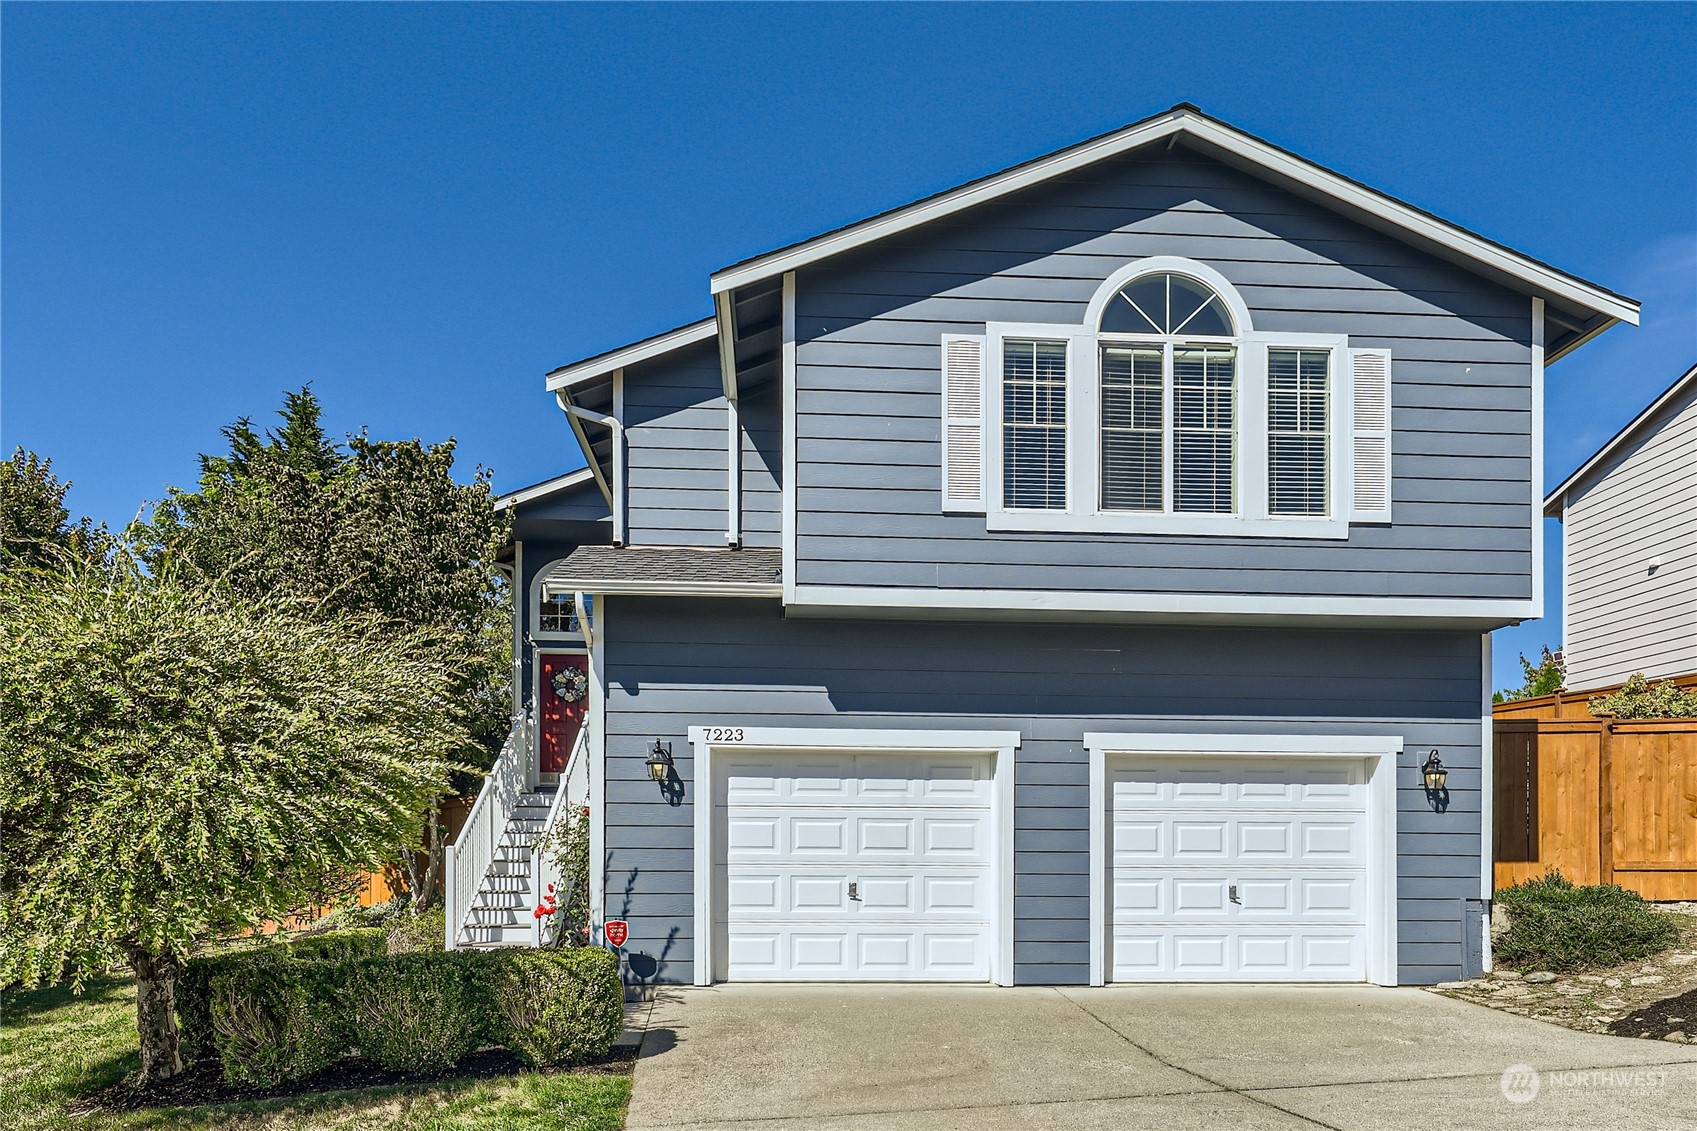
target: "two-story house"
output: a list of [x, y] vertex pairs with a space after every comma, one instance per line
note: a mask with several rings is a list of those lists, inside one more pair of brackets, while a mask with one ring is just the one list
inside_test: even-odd
[[537, 941], [527, 837], [581, 799], [588, 808], [596, 921], [624, 920], [630, 976], [660, 982], [906, 980], [1079, 985], [1153, 980], [1437, 982], [1481, 965], [1489, 881], [1489, 631], [1540, 614], [1541, 410], [1544, 367], [1639, 310], [1636, 304], [1181, 105], [1131, 126], [713, 274], [714, 317], [552, 372], [546, 382], [588, 467], [515, 494], [516, 647], [527, 711], [456, 852], [449, 932], [458, 945]]

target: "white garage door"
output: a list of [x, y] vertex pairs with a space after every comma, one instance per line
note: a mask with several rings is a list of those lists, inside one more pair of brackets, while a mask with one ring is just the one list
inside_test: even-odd
[[718, 978], [734, 980], [989, 980], [993, 946], [993, 845], [991, 760], [972, 754], [738, 753], [724, 756], [716, 828], [723, 865], [716, 888], [721, 894], [720, 938], [725, 941]]
[[1176, 759], [1170, 755], [1158, 760], [1127, 762], [1112, 768], [1109, 800], [1112, 835], [1112, 979], [1118, 981], [1356, 981], [1365, 979], [1367, 892], [1367, 788], [1364, 764], [1347, 759]]

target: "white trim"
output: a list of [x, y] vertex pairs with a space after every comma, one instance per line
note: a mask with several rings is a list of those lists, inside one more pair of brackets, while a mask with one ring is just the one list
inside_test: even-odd
[[1366, 863], [1368, 894], [1366, 974], [1369, 981], [1386, 986], [1397, 986], [1396, 774], [1404, 740], [1396, 736], [1280, 735], [1244, 734], [1154, 734], [1089, 732], [1082, 737], [1089, 754], [1090, 985], [1106, 985], [1108, 885], [1112, 883], [1107, 848], [1107, 763], [1109, 756], [1173, 753], [1203, 756], [1360, 758], [1367, 768], [1369, 830]]
[[[1489, 901], [1494, 895], [1494, 716], [1492, 700], [1493, 644], [1491, 632], [1481, 633], [1481, 682], [1482, 690], [1480, 752], [1481, 764], [1481, 860], [1482, 868], [1480, 898]], [[1490, 965], [1489, 934], [1487, 930], [1486, 969]]]
[[621, 367], [612, 373], [613, 412], [612, 447], [612, 491], [614, 496], [612, 542], [614, 546], [623, 546], [628, 539], [627, 493], [626, 474], [627, 452], [624, 427], [625, 414], [623, 377], [624, 371]]
[[1143, 146], [1181, 135], [1238, 157], [1275, 176], [1316, 192], [1344, 207], [1389, 223], [1411, 236], [1583, 308], [1637, 325], [1639, 304], [1520, 255], [1182, 105], [1115, 132], [937, 196], [714, 273], [710, 288], [716, 294], [802, 267], [947, 216]]
[[1697, 378], [1697, 366], [1693, 366], [1662, 394], [1542, 500], [1545, 515], [1598, 465], [1605, 460], [1618, 448], [1636, 434], [1637, 430], [1655, 417], [1668, 404], [1681, 395], [1690, 383]]
[[1532, 500], [1532, 603], [1535, 610], [1533, 617], [1542, 618], [1545, 607], [1545, 548], [1544, 525], [1546, 517], [1542, 505], [1545, 452], [1544, 428], [1546, 331], [1545, 300], [1535, 296], [1531, 301], [1531, 429], [1532, 451], [1531, 486]]
[[589, 889], [592, 942], [600, 944], [605, 911], [605, 876], [606, 834], [605, 814], [607, 747], [608, 683], [606, 677], [605, 638], [606, 603], [600, 594], [595, 594], [587, 609], [591, 620], [588, 651], [591, 698], [585, 724], [590, 728], [587, 767], [590, 815]]
[[734, 396], [727, 398], [728, 466], [727, 501], [727, 544], [732, 547], [739, 546], [742, 540], [741, 525], [741, 429], [739, 400]]
[[[719, 727], [689, 726], [688, 738], [693, 750], [693, 981], [696, 986], [712, 985], [715, 956], [713, 817], [716, 801], [713, 754], [722, 749], [807, 752], [844, 750], [867, 753], [913, 753], [971, 751], [993, 756], [994, 820], [996, 832], [997, 905], [995, 915], [997, 952], [991, 962], [992, 983], [1005, 986], [1013, 985], [1013, 825], [1014, 752], [1023, 740], [1019, 731], [859, 730], [844, 728], [740, 727], [731, 720]], [[709, 741], [709, 731], [735, 730], [742, 735], [741, 742]]]
[[[983, 348], [982, 479], [987, 531], [1152, 534], [1187, 536], [1294, 538], [1346, 540], [1349, 536], [1353, 437], [1348, 335], [1254, 332], [1247, 307], [1229, 280], [1203, 263], [1175, 256], [1156, 256], [1120, 268], [1096, 291], [1082, 324], [986, 322]], [[1235, 353], [1235, 512], [1226, 514], [1115, 511], [1101, 508], [1100, 348], [1119, 339], [1165, 344], [1164, 372], [1171, 376], [1170, 343], [1191, 340], [1232, 346]], [[1067, 346], [1067, 506], [1063, 509], [1014, 509], [1004, 506], [1003, 465], [1003, 342], [1010, 340], [1063, 341]], [[1270, 515], [1267, 496], [1267, 357], [1270, 349], [1324, 350], [1329, 354], [1328, 514], [1311, 516]], [[1234, 338], [1187, 338], [1182, 335], [1101, 335], [1098, 329], [1103, 308], [1126, 283], [1152, 273], [1174, 273], [1193, 278], [1213, 288], [1243, 328]], [[1163, 418], [1163, 447], [1170, 465], [1163, 481], [1171, 507], [1173, 426], [1170, 390]]]
[[586, 416], [592, 419], [599, 419], [598, 414], [593, 414], [572, 403], [569, 391], [561, 389], [555, 392], [556, 403], [564, 414], [586, 460], [586, 468], [591, 472], [608, 504], [610, 511], [614, 509], [612, 491], [594, 453], [593, 447], [583, 429], [582, 418]]
[[595, 474], [591, 467], [587, 466], [547, 481], [523, 488], [498, 497], [492, 504], [495, 510], [510, 509], [576, 486], [596, 478]]
[[1113, 272], [1097, 290], [1087, 305], [1081, 325], [1088, 329], [1099, 330], [1103, 314], [1115, 295], [1130, 282], [1149, 274], [1169, 273], [1187, 276], [1212, 288], [1229, 308], [1234, 320], [1235, 336], [1241, 338], [1253, 335], [1254, 329], [1250, 311], [1232, 283], [1211, 266], [1189, 258], [1166, 255], [1158, 255], [1140, 259]]
[[547, 582], [546, 587], [550, 592], [583, 589], [599, 594], [662, 596], [778, 598], [783, 596], [783, 587], [777, 583], [652, 580], [598, 580], [575, 577], [563, 582]]
[[782, 590], [786, 604], [795, 601], [797, 550], [797, 445], [796, 430], [797, 352], [795, 313], [795, 279], [793, 273], [785, 273], [781, 283], [781, 309], [782, 339], [780, 360], [782, 393], [781, 419], [783, 475], [781, 497]]
[[656, 336], [552, 371], [546, 375], [546, 386], [549, 391], [558, 391], [610, 374], [615, 370], [640, 363], [711, 338], [717, 333], [715, 319], [709, 318], [661, 334]]
[[989, 610], [1066, 613], [1101, 612], [1166, 615], [1211, 614], [1236, 616], [1462, 618], [1506, 622], [1532, 618], [1531, 601], [1496, 599], [1355, 597], [1320, 595], [1276, 595], [1169, 593], [1119, 593], [1096, 591], [1062, 591], [796, 585], [786, 580], [786, 605], [832, 608], [871, 608], [980, 611]]
[[715, 314], [713, 320], [716, 328], [718, 352], [722, 381], [722, 390], [728, 400], [736, 400], [738, 395], [738, 377], [735, 359], [735, 340], [734, 295], [727, 292], [713, 295]]

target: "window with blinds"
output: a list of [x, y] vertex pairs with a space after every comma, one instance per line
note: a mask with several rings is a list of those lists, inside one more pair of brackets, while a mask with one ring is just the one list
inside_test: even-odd
[[1164, 510], [1165, 450], [1165, 406], [1163, 349], [1157, 345], [1143, 346], [1106, 346], [1102, 348], [1100, 369], [1101, 403], [1101, 505], [1104, 510], [1157, 511]]
[[1230, 347], [1178, 345], [1173, 347], [1173, 508], [1174, 512], [1232, 513], [1235, 507], [1234, 488], [1236, 351]]
[[1272, 515], [1326, 515], [1328, 511], [1329, 455], [1329, 350], [1269, 349], [1268, 354], [1267, 386], [1268, 408], [1268, 513]]
[[1066, 418], [1067, 346], [1065, 342], [1011, 339], [1003, 340], [1003, 505], [1011, 509], [1064, 510], [1066, 506]]

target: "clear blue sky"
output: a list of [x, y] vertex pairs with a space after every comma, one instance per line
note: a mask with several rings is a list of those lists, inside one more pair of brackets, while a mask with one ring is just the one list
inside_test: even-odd
[[[502, 490], [545, 478], [582, 462], [540, 383], [546, 369], [707, 314], [710, 270], [1102, 132], [1184, 100], [1340, 171], [1646, 303], [1644, 328], [1615, 330], [1549, 371], [1547, 477], [1553, 486], [1697, 357], [1697, 5], [586, 6], [6, 5], [0, 9], [0, 164], [1, 443], [39, 449], [74, 483], [72, 506], [114, 525], [195, 472], [195, 457], [236, 416], [267, 417], [285, 389], [313, 382], [333, 429], [459, 439], [465, 461], [490, 465]], [[1517, 682], [1514, 652], [1559, 638], [1556, 524], [1550, 523], [1551, 618], [1499, 635], [1498, 684]]]

